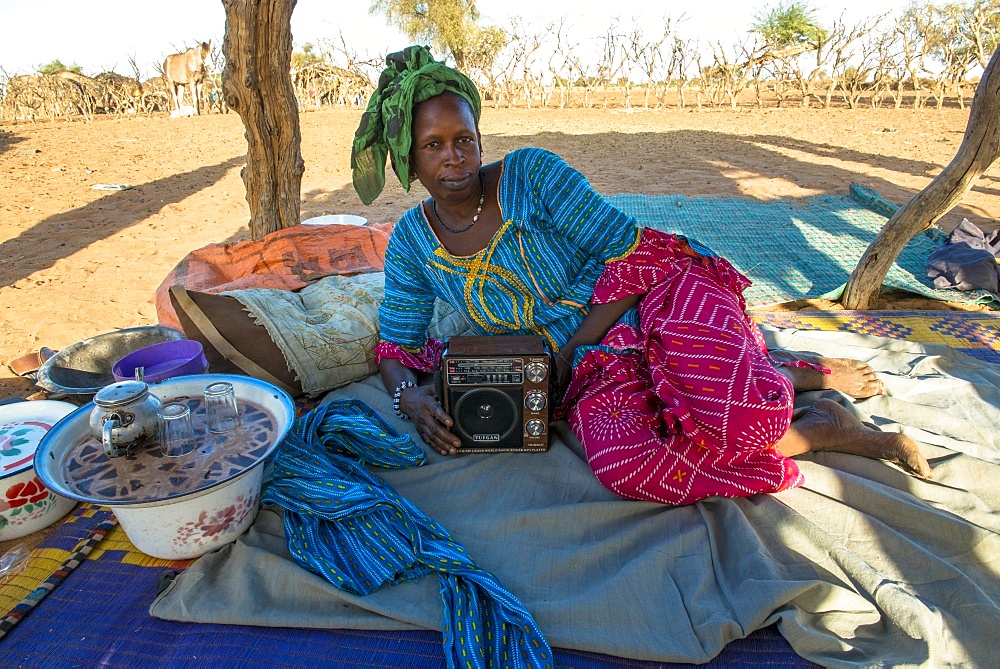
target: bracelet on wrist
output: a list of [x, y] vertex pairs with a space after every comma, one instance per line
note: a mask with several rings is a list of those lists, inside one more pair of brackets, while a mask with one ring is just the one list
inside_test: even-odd
[[400, 406], [401, 394], [406, 389], [416, 387], [416, 383], [408, 380], [404, 380], [397, 385], [393, 393], [393, 398], [392, 403], [394, 412], [398, 417], [408, 421], [412, 418], [401, 411]]

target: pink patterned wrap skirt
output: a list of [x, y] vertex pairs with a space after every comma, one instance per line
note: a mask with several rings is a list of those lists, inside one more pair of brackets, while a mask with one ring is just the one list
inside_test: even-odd
[[790, 426], [793, 404], [792, 382], [774, 368], [757, 325], [747, 316], [742, 292], [750, 282], [724, 259], [698, 255], [683, 238], [646, 228], [637, 249], [625, 258], [608, 264], [594, 291], [593, 303], [612, 302], [630, 295], [644, 294], [638, 305], [639, 329], [618, 323], [605, 337], [601, 346], [577, 356], [572, 380], [562, 403], [570, 425], [583, 445], [591, 468], [604, 486], [623, 497], [674, 505], [690, 504], [711, 496], [742, 497], [785, 490], [803, 483], [797, 464], [773, 448]]

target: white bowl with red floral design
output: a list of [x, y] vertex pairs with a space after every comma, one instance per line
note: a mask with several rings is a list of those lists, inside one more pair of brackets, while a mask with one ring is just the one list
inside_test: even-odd
[[147, 555], [164, 559], [177, 560], [194, 558], [232, 542], [246, 531], [256, 517], [264, 468], [257, 465], [234, 479], [198, 494], [188, 495], [175, 500], [167, 500], [146, 504], [115, 506], [114, 513], [120, 525], [135, 547]]
[[23, 537], [48, 527], [66, 515], [77, 504], [75, 500], [56, 494], [39, 480], [33, 466], [33, 456], [43, 437], [61, 419], [77, 408], [71, 403], [49, 400], [19, 402], [0, 406], [0, 541], [7, 541]]

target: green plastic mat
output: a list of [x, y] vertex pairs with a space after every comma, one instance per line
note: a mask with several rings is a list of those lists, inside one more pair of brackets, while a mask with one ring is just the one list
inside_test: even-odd
[[[857, 263], [884, 224], [898, 208], [869, 187], [852, 183], [848, 196], [828, 195], [765, 202], [745, 199], [702, 196], [618, 194], [608, 198], [611, 203], [637, 218], [640, 224], [667, 232], [683, 234], [699, 241], [730, 261], [754, 283], [745, 292], [748, 307], [752, 308], [811, 298], [837, 299]], [[926, 276], [926, 263], [932, 251], [945, 243], [945, 236], [939, 229], [932, 228], [910, 240], [891, 268], [883, 284], [883, 290], [897, 289], [944, 301], [987, 304], [994, 308], [1000, 306], [995, 295], [983, 290], [965, 292], [935, 289]]]

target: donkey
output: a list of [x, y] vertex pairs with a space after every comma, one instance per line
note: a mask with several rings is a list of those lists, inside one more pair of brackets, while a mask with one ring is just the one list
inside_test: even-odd
[[200, 116], [200, 98], [202, 87], [206, 74], [205, 60], [210, 52], [210, 42], [202, 42], [201, 44], [182, 53], [168, 55], [163, 64], [163, 71], [172, 95], [175, 110], [181, 110], [184, 94], [184, 87], [188, 86], [192, 97], [195, 110]]

